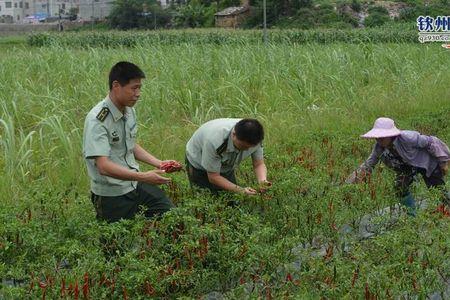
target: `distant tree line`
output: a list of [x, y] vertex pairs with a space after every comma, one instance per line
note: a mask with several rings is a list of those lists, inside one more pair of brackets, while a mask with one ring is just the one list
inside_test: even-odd
[[[392, 22], [414, 21], [420, 15], [436, 16], [440, 15], [447, 16], [450, 12], [449, 0], [440, 0], [436, 2], [425, 4], [417, 0], [405, 0], [404, 6], [399, 12], [399, 16], [392, 20], [386, 7], [380, 6], [372, 0], [365, 2], [358, 0], [344, 0], [334, 3], [317, 3], [313, 0], [266, 0], [268, 26], [276, 28], [298, 28], [302, 29], [319, 28], [335, 28], [374, 27], [383, 25]], [[135, 29], [187, 28], [214, 27], [214, 14], [228, 7], [241, 5], [241, 0], [171, 0], [167, 8], [162, 8], [159, 1], [153, 0], [117, 0], [108, 20], [109, 27], [117, 29]], [[258, 28], [262, 26], [263, 18], [263, 0], [250, 0], [251, 13], [242, 27], [246, 28]]]

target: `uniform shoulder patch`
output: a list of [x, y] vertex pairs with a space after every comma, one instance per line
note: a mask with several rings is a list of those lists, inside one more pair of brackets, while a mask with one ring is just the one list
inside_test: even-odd
[[221, 155], [226, 149], [228, 144], [228, 139], [229, 138], [225, 139], [223, 143], [216, 149], [216, 153], [217, 155]]
[[107, 107], [103, 107], [97, 115], [96, 118], [102, 122], [104, 121], [110, 112], [109, 108]]

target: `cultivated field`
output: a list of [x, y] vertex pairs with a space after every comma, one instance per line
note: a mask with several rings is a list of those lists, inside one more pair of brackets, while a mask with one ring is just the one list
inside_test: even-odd
[[[425, 297], [448, 288], [443, 282], [450, 279], [450, 218], [434, 212], [439, 202], [435, 193], [426, 190], [422, 182], [415, 187], [416, 197], [428, 199], [428, 206], [414, 218], [403, 213], [370, 238], [361, 238], [358, 225], [363, 215], [396, 204], [392, 184], [394, 173], [380, 166], [367, 183], [346, 186], [342, 180], [370, 154], [372, 144], [359, 138], [379, 116], [393, 117], [401, 129], [412, 129], [438, 136], [450, 144], [450, 52], [439, 45], [362, 43], [296, 44], [277, 43], [264, 47], [260, 44], [238, 44], [190, 43], [165, 45], [152, 43], [133, 47], [83, 48], [60, 45], [39, 48], [22, 45], [3, 47], [0, 57], [0, 170], [0, 281], [0, 298], [11, 299], [102, 299], [135, 299], [153, 297], [200, 297], [215, 291], [228, 298], [366, 298]], [[191, 191], [185, 173], [170, 175], [175, 183], [165, 188], [178, 207], [157, 221], [146, 222], [143, 218], [109, 225], [97, 223], [89, 196], [89, 183], [81, 153], [81, 139], [85, 114], [107, 94], [107, 75], [112, 65], [121, 60], [131, 61], [142, 67], [147, 76], [137, 108], [139, 123], [139, 143], [160, 158], [184, 161], [185, 144], [197, 127], [205, 121], [220, 117], [258, 117], [267, 130], [264, 147], [270, 180], [275, 184], [269, 193], [253, 197], [226, 195], [219, 199]], [[238, 181], [255, 186], [250, 164], [246, 162], [238, 171]], [[238, 201], [238, 206], [227, 206], [229, 198]]]

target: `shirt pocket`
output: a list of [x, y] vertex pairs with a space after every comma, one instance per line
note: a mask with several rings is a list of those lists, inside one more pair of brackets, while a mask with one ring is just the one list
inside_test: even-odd
[[137, 127], [136, 123], [130, 127], [127, 136], [126, 141], [128, 150], [130, 150], [134, 149], [136, 141], [137, 133]]
[[236, 154], [232, 153], [230, 154], [228, 154], [224, 155], [221, 161], [222, 166], [228, 167], [229, 168], [233, 168], [235, 166], [236, 162]]

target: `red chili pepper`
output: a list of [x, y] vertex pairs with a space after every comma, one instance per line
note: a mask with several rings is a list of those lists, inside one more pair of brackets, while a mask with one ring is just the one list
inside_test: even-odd
[[390, 294], [390, 289], [386, 289], [386, 297], [387, 299], [391, 299], [392, 297], [391, 292]]
[[141, 233], [141, 236], [144, 237], [148, 234], [149, 230], [149, 225], [144, 225], [144, 227]]
[[89, 277], [88, 273], [85, 273], [84, 276], [83, 292], [83, 296], [85, 299], [89, 299]]
[[371, 299], [371, 295], [368, 284], [366, 281], [365, 288], [365, 298], [366, 300], [370, 300]]
[[176, 281], [174, 280], [171, 281], [171, 286], [174, 288], [178, 285]]
[[203, 261], [205, 256], [203, 251], [202, 248], [199, 248], [195, 251], [197, 251], [197, 254], [201, 261]]
[[106, 282], [106, 277], [104, 273], [102, 273], [99, 283], [99, 286], [101, 286], [105, 284]]
[[192, 258], [191, 253], [188, 247], [185, 247], [184, 250], [185, 255], [188, 259], [188, 263], [189, 269], [193, 270], [194, 263]]
[[203, 236], [200, 241], [200, 243], [202, 246], [202, 250], [204, 255], [206, 255], [208, 252], [208, 240], [207, 236]]
[[331, 227], [334, 231], [338, 231], [338, 229], [336, 223], [333, 222], [330, 226], [331, 226]]
[[41, 292], [43, 292], [42, 296], [42, 300], [45, 300], [46, 296], [46, 290], [48, 286], [48, 283], [46, 282], [39, 281], [39, 286], [43, 291]]
[[178, 237], [178, 233], [174, 230], [172, 233], [172, 241], [175, 242], [176, 242], [176, 241]]
[[52, 287], [54, 286], [55, 278], [51, 276], [46, 276], [46, 280], [51, 287]]
[[122, 288], [123, 296], [124, 300], [128, 300], [128, 297], [126, 288], [123, 284]]
[[179, 259], [177, 257], [175, 260], [175, 267], [177, 270], [181, 269], [181, 264]]
[[412, 281], [413, 288], [417, 293], [418, 287], [418, 286], [415, 275], [413, 277], [413, 283]]
[[32, 271], [31, 275], [31, 279], [29, 291], [30, 292], [33, 290], [34, 286], [34, 274]]
[[33, 290], [34, 286], [34, 281], [32, 280], [30, 284], [29, 292], [30, 291], [31, 292]]
[[61, 281], [61, 288], [60, 293], [61, 291], [61, 297], [65, 297], [66, 293], [66, 288], [65, 279], [64, 277]]
[[160, 169], [165, 171], [166, 173], [170, 173], [179, 171], [182, 169], [182, 165], [177, 162], [173, 161], [167, 161], [169, 162], [165, 162], [161, 163]]
[[331, 200], [328, 204], [328, 209], [331, 214], [334, 210], [334, 205], [332, 201]]
[[113, 279], [109, 282], [111, 282], [110, 286], [111, 290], [111, 295], [113, 295], [115, 290], [115, 279]]
[[146, 244], [148, 248], [151, 248], [152, 246], [152, 239], [151, 238], [147, 238], [146, 240]]
[[329, 286], [331, 286], [333, 282], [332, 278], [329, 276], [327, 276], [324, 281], [324, 283], [328, 285]]
[[330, 259], [333, 255], [333, 245], [331, 244], [329, 244], [326, 250], [326, 255], [325, 253], [324, 259], [326, 260]]
[[321, 224], [322, 222], [322, 214], [320, 213], [319, 212], [316, 216], [316, 224]]
[[75, 281], [74, 292], [74, 299], [77, 300], [79, 296], [79, 292], [78, 281]]
[[270, 287], [266, 286], [265, 291], [266, 298], [267, 300], [271, 300], [272, 299], [272, 295], [271, 292]]
[[174, 273], [173, 269], [171, 265], [168, 265], [167, 269], [166, 270], [166, 274], [171, 275]]
[[156, 292], [154, 288], [148, 280], [146, 281], [145, 282], [145, 291], [146, 295], [152, 296], [155, 295]]
[[288, 282], [293, 282], [293, 279], [291, 274], [289, 273], [287, 273], [286, 280]]
[[259, 275], [257, 274], [253, 274], [251, 275], [252, 279], [252, 280], [254, 283], [260, 279]]
[[196, 218], [200, 221], [201, 221], [202, 225], [204, 222], [204, 217], [203, 213], [199, 212], [196, 214]]
[[248, 248], [247, 244], [243, 244], [240, 252], [237, 257], [239, 259], [243, 257], [244, 257], [248, 250]]
[[439, 213], [443, 215], [443, 216], [450, 217], [450, 209], [447, 208], [444, 204], [440, 204], [436, 209], [436, 213]]
[[358, 279], [359, 273], [359, 266], [358, 266], [353, 273], [352, 281], [351, 283], [351, 287], [353, 288], [357, 279]]

